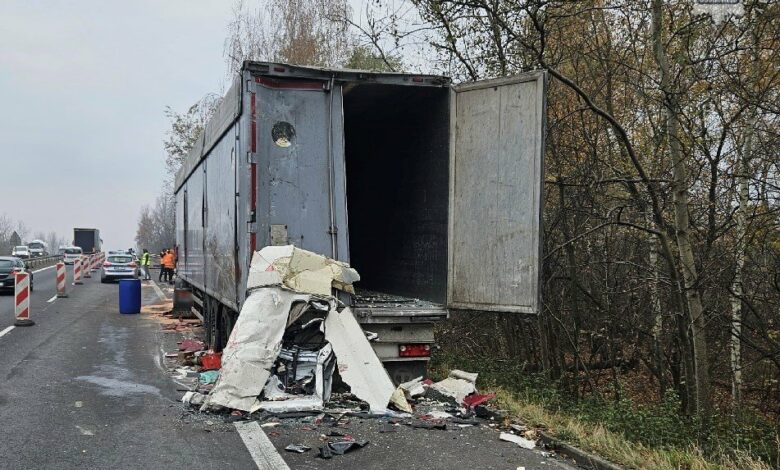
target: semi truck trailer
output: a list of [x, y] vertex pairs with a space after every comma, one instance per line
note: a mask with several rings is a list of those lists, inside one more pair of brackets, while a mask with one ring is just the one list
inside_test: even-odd
[[351, 264], [361, 275], [354, 295], [339, 294], [365, 330], [376, 333], [373, 347], [396, 383], [424, 374], [434, 343], [434, 323], [447, 318], [450, 309], [536, 314], [540, 305], [539, 287], [546, 74], [538, 70], [507, 78], [453, 85], [449, 77], [325, 69], [264, 62], [246, 62], [178, 172], [175, 183], [179, 289], [191, 290], [197, 314], [204, 320], [209, 345], [218, 350], [224, 346], [246, 296], [246, 282], [252, 254], [264, 246], [290, 244]]
[[84, 254], [91, 254], [101, 251], [101, 242], [99, 230], [94, 228], [74, 228], [74, 232], [73, 245], [81, 248]]

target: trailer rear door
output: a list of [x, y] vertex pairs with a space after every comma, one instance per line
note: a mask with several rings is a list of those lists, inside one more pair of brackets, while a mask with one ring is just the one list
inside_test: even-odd
[[507, 78], [463, 84], [453, 88], [451, 108], [450, 183], [448, 277], [447, 297], [449, 308], [538, 314], [540, 300], [541, 222], [545, 108], [545, 73], [538, 71]]

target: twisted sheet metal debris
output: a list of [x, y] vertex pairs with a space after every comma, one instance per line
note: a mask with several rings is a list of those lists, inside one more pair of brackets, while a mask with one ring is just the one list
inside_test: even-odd
[[[222, 355], [222, 367], [218, 380], [200, 410], [218, 409], [222, 407], [252, 412], [262, 409], [273, 412], [319, 410], [329, 398], [332, 370], [329, 360], [335, 353], [341, 377], [351, 388], [353, 394], [368, 403], [372, 412], [384, 412], [395, 389], [388, 375], [349, 308], [338, 311], [336, 299], [331, 295], [334, 288], [352, 293], [352, 283], [360, 279], [358, 273], [346, 264], [289, 245], [266, 247], [254, 254], [247, 283], [248, 295]], [[328, 344], [317, 352], [307, 367], [314, 372], [315, 390], [311, 395], [288, 395], [271, 376], [271, 371], [280, 355], [285, 330], [306, 311], [308, 305], [326, 316], [323, 324], [325, 340]], [[258, 397], [266, 389], [265, 401], [261, 402]], [[409, 405], [401, 403], [399, 407], [409, 409]]]
[[339, 373], [341, 377], [350, 387], [353, 394], [368, 403], [372, 412], [381, 412], [385, 411], [395, 388], [392, 382], [351, 311], [348, 307], [340, 312], [331, 311], [325, 319], [325, 338], [333, 347], [337, 360]]

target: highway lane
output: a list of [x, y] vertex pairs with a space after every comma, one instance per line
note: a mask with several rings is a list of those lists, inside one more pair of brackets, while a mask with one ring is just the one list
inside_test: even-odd
[[[34, 280], [34, 289], [31, 295], [31, 319], [36, 320], [36, 315], [45, 313], [50, 304], [49, 300], [56, 295], [56, 270], [53, 266], [48, 268], [43, 268], [39, 270], [34, 270], [33, 274]], [[14, 296], [12, 292], [4, 291], [0, 293], [0, 331], [14, 323]], [[72, 266], [68, 266], [67, 278], [69, 283], [72, 283]]]
[[[163, 469], [241, 469], [256, 468], [250, 454], [232, 425], [214, 417], [194, 415], [185, 411], [180, 401], [182, 393], [165, 369], [162, 356], [164, 350], [176, 350], [176, 337], [164, 334], [158, 320], [149, 315], [120, 315], [118, 311], [118, 284], [100, 284], [99, 275], [85, 280], [83, 286], [73, 287], [69, 297], [46, 303], [53, 293], [51, 272], [43, 271], [42, 288], [33, 303], [35, 326], [13, 329], [0, 339], [0, 469], [64, 468]], [[143, 288], [144, 303], [160, 302], [154, 289], [149, 286]], [[11, 320], [4, 318], [2, 324], [10, 324]]]

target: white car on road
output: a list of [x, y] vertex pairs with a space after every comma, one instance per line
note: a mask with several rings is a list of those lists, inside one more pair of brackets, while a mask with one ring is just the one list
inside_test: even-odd
[[81, 258], [83, 253], [81, 247], [59, 247], [59, 254], [63, 256], [63, 262], [66, 264], [74, 264], [75, 260]]
[[27, 246], [21, 245], [23, 246], [15, 246], [12, 251], [12, 256], [23, 259], [26, 259], [31, 257], [31, 253], [29, 247]]

